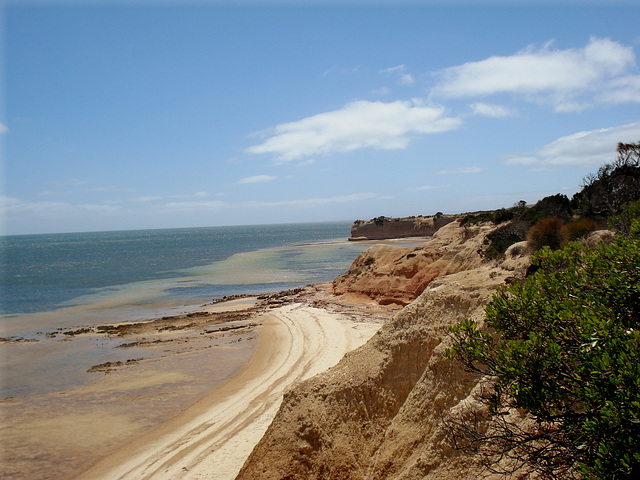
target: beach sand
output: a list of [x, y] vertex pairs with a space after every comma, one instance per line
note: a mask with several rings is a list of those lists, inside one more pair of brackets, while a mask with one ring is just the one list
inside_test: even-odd
[[[284, 391], [291, 385], [325, 370], [338, 362], [345, 353], [363, 344], [374, 334], [391, 312], [371, 306], [337, 302], [325, 287], [308, 287], [301, 292], [277, 294], [259, 302], [254, 298], [242, 298], [205, 307], [188, 315], [102, 328], [102, 333], [123, 338], [131, 350], [156, 352], [139, 361], [109, 362], [93, 366], [97, 380], [74, 388], [33, 398], [28, 402], [10, 398], [2, 400], [2, 436], [3, 478], [160, 479], [233, 479], [279, 408]], [[96, 331], [75, 331], [70, 336], [72, 342], [96, 335]]]

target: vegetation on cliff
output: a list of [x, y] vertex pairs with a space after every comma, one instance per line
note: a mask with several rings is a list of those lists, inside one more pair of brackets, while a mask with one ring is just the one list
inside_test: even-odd
[[606, 227], [608, 219], [621, 213], [625, 205], [640, 198], [640, 143], [630, 144], [619, 143], [617, 149], [617, 158], [612, 162], [603, 166], [594, 174], [588, 175], [583, 182], [582, 189], [569, 200], [564, 194], [557, 194], [543, 198], [534, 205], [528, 207], [524, 201], [520, 201], [510, 208], [487, 212], [482, 212], [466, 215], [461, 221], [461, 225], [472, 225], [484, 222], [490, 222], [501, 226], [488, 236], [483, 253], [489, 260], [502, 256], [509, 246], [526, 239], [535, 250], [547, 245], [553, 248], [558, 248], [568, 241], [574, 240], [599, 228]]
[[[500, 463], [500, 471], [534, 471], [544, 478], [626, 479], [640, 477], [640, 294], [640, 202], [639, 145], [620, 145], [618, 160], [588, 179], [582, 191], [574, 197], [580, 202], [574, 208], [600, 221], [609, 217], [620, 233], [610, 242], [590, 246], [585, 243], [572, 242], [555, 251], [545, 245], [532, 259], [533, 273], [524, 281], [499, 289], [487, 307], [483, 327], [468, 319], [451, 328], [455, 342], [448, 355], [461, 359], [467, 368], [484, 376], [488, 382], [479, 398], [487, 407], [484, 417], [477, 410], [448, 419], [458, 445], [477, 449], [487, 457], [487, 465], [495, 465], [496, 458], [512, 460]], [[551, 235], [557, 249], [565, 240], [558, 236], [565, 226], [556, 216], [553, 221], [539, 220], [538, 236]], [[517, 419], [517, 412], [526, 414], [530, 423]]]
[[[487, 308], [485, 322], [489, 330], [478, 330], [476, 322], [464, 321], [451, 330], [457, 339], [452, 351], [471, 369], [495, 379], [495, 384], [484, 398], [494, 419], [493, 428], [486, 434], [466, 436], [473, 443], [488, 441], [484, 448], [493, 453], [500, 452], [519, 459], [549, 478], [567, 478], [575, 468], [587, 478], [636, 478], [640, 471], [640, 303], [640, 238], [619, 236], [610, 245], [602, 244], [592, 248], [575, 242], [555, 252], [546, 247], [534, 256], [533, 263], [539, 269], [523, 283], [517, 283], [508, 288], [500, 288]], [[507, 414], [513, 409], [524, 409], [535, 418], [535, 424], [526, 429], [511, 423]]]

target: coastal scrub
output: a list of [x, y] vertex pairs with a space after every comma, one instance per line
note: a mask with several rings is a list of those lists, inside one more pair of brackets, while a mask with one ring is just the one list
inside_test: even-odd
[[[489, 378], [492, 383], [480, 400], [488, 407], [489, 430], [481, 431], [464, 418], [451, 420], [457, 435], [466, 435], [467, 441], [484, 452], [489, 464], [496, 456], [513, 458], [512, 466], [535, 471], [544, 478], [566, 478], [609, 479], [638, 478], [640, 473], [640, 357], [640, 224], [637, 220], [629, 236], [620, 235], [609, 244], [602, 243], [593, 248], [574, 241], [555, 253], [546, 246], [532, 258], [532, 263], [538, 270], [523, 282], [499, 289], [486, 309], [485, 328], [479, 328], [477, 323], [467, 320], [451, 328], [456, 343], [447, 354], [461, 360], [467, 368]], [[510, 419], [517, 410], [528, 415], [533, 421], [525, 427]]]

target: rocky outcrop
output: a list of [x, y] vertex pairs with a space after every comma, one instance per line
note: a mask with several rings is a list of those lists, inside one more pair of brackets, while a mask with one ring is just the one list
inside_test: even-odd
[[[466, 229], [455, 224], [445, 227], [429, 242], [417, 249], [390, 249], [375, 246], [353, 263], [351, 276], [359, 279], [336, 282], [336, 289], [382, 299], [384, 294], [397, 299], [410, 293], [418, 297], [388, 321], [367, 344], [345, 356], [340, 363], [328, 371], [296, 386], [287, 393], [276, 417], [239, 474], [239, 479], [456, 479], [475, 479], [482, 475], [478, 462], [472, 455], [454, 449], [441, 420], [451, 411], [473, 403], [472, 394], [479, 380], [442, 355], [450, 344], [449, 327], [467, 317], [482, 323], [485, 306], [496, 287], [514, 276], [523, 276], [530, 261], [523, 244], [516, 244], [507, 251], [506, 258], [491, 263], [483, 262], [477, 250], [493, 227], [488, 226]], [[396, 283], [395, 276], [401, 276], [403, 280]], [[386, 270], [387, 285], [383, 278]]]
[[453, 215], [436, 214], [435, 216], [430, 216], [426, 217], [422, 216], [399, 218], [392, 218], [381, 216], [368, 221], [356, 220], [351, 229], [350, 241], [365, 240], [377, 240], [397, 238], [416, 237], [428, 237], [433, 235], [437, 230], [458, 218], [457, 216]]
[[420, 246], [413, 248], [405, 248], [380, 244], [366, 250], [356, 258], [350, 269], [333, 282], [334, 292], [338, 294], [364, 295], [382, 304], [395, 304], [406, 305], [416, 299], [435, 278], [459, 271], [479, 267], [483, 261], [479, 252], [482, 247], [486, 234], [496, 228], [490, 225], [461, 228], [458, 221], [449, 223], [436, 232], [431, 240]]

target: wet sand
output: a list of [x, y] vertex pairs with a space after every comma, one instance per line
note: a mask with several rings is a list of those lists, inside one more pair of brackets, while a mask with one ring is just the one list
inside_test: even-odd
[[[84, 465], [188, 407], [217, 385], [236, 374], [251, 356], [257, 343], [256, 323], [251, 318], [259, 310], [254, 298], [209, 306], [213, 313], [206, 312], [165, 317], [145, 321], [58, 329], [36, 342], [10, 342], [2, 344], [3, 364], [19, 368], [17, 363], [35, 355], [47, 367], [25, 382], [40, 382], [46, 384], [36, 392], [20, 395], [20, 388], [0, 401], [0, 478], [60, 479], [68, 478]], [[66, 354], [68, 365], [60, 364], [61, 352]]]
[[[341, 304], [331, 300], [325, 289], [309, 287], [303, 291], [272, 295], [258, 302], [256, 298], [243, 298], [204, 307], [197, 312], [143, 322], [96, 326], [86, 331], [82, 329], [68, 330], [64, 339], [72, 350], [74, 343], [102, 337], [116, 360], [90, 366], [95, 380], [61, 391], [23, 398], [4, 398], [0, 404], [2, 469], [0, 477], [41, 479], [76, 478], [233, 478], [277, 411], [284, 390], [291, 384], [314, 375], [338, 362], [344, 353], [367, 341], [391, 313], [371, 306]], [[35, 345], [24, 343], [10, 347], [28, 348]]]

